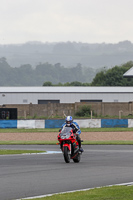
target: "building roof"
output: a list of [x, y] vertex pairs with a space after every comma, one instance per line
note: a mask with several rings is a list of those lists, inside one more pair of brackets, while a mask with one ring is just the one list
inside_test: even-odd
[[133, 87], [124, 87], [116, 86], [114, 87], [106, 86], [100, 87], [102, 86], [92, 87], [79, 87], [81, 86], [74, 87], [58, 86], [60, 87], [53, 86], [49, 86], [45, 87], [41, 86], [42, 87], [0, 87], [0, 93], [104, 93], [102, 92], [109, 93], [107, 92], [117, 93], [121, 92], [122, 93], [133, 92]]
[[133, 67], [131, 67], [128, 71], [123, 74], [123, 77], [128, 78], [133, 77]]

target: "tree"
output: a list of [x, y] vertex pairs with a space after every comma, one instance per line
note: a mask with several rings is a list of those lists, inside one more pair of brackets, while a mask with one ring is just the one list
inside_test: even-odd
[[52, 82], [48, 81], [46, 82], [45, 83], [44, 81], [43, 86], [53, 86]]
[[91, 86], [133, 86], [133, 79], [127, 78], [123, 78], [123, 74], [133, 66], [133, 62], [131, 61], [129, 62], [127, 62], [127, 63], [120, 66], [116, 66], [111, 69], [107, 70], [104, 70], [96, 74], [96, 75], [91, 84]]
[[77, 81], [73, 81], [75, 82], [71, 82], [70, 85], [73, 86], [82, 86], [82, 83]]

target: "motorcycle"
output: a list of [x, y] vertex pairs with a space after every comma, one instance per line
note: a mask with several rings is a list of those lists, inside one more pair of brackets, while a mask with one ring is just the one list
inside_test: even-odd
[[80, 162], [80, 157], [82, 153], [79, 150], [79, 144], [76, 138], [76, 133], [74, 133], [73, 129], [70, 127], [65, 127], [61, 130], [60, 131], [57, 137], [57, 138], [59, 142], [58, 144], [60, 144], [60, 147], [62, 151], [64, 158], [65, 162], [68, 163], [70, 162], [70, 159], [74, 159], [72, 160], [76, 163]]

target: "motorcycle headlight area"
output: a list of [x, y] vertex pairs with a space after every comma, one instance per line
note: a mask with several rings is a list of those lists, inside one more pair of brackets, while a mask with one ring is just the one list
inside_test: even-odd
[[61, 139], [67, 139], [71, 136], [67, 135], [63, 135], [62, 134]]

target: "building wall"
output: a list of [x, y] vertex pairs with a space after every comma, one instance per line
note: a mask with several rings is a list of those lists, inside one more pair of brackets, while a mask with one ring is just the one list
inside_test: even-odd
[[103, 102], [128, 102], [133, 100], [133, 91], [132, 93], [120, 92], [114, 93], [116, 92], [102, 92], [98, 91], [100, 92], [80, 92], [72, 93], [67, 92], [55, 93], [51, 92], [38, 93], [40, 92], [32, 93], [33, 92], [25, 93], [4, 93], [0, 93], [0, 105], [11, 104], [30, 104], [30, 103], [34, 104], [38, 104], [38, 100], [59, 100], [60, 103], [71, 103], [80, 102], [81, 100], [85, 100], [92, 101], [99, 100]]

